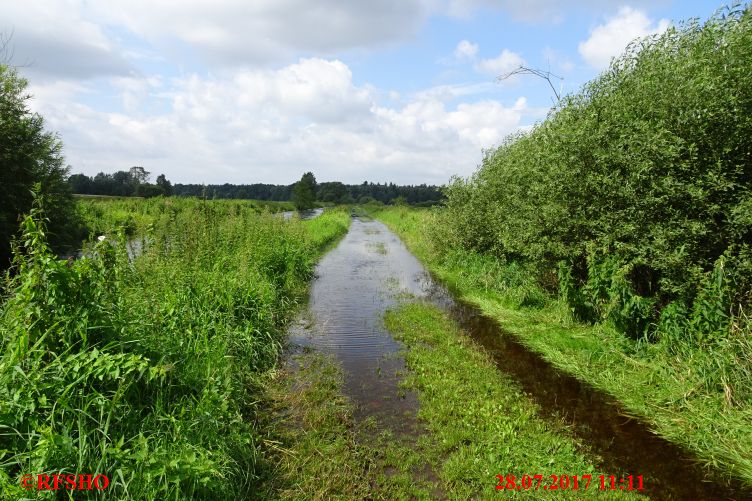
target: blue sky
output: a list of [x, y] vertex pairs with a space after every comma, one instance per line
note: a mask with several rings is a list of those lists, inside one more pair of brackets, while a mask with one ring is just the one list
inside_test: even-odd
[[32, 0], [6, 3], [0, 9], [0, 32], [11, 35], [12, 61], [30, 81], [33, 109], [44, 116], [50, 129], [59, 132], [71, 170], [91, 175], [140, 165], [175, 182], [216, 183], [292, 183], [310, 169], [320, 181], [423, 183], [445, 183], [452, 175], [469, 176], [476, 168], [485, 149], [495, 146], [508, 134], [527, 129], [544, 119], [555, 98], [546, 81], [526, 75], [499, 82], [495, 77], [523, 66], [549, 70], [561, 78], [553, 81], [562, 93], [572, 92], [607, 68], [610, 58], [620, 53], [631, 39], [660, 32], [690, 17], [706, 18], [724, 4], [709, 1], [511, 0], [388, 0], [361, 2], [342, 0]]

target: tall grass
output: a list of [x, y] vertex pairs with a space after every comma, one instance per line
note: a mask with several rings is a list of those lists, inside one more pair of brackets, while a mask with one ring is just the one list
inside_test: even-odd
[[239, 499], [248, 497], [264, 474], [259, 418], [259, 375], [275, 365], [282, 341], [282, 328], [312, 272], [313, 265], [325, 245], [346, 231], [349, 216], [333, 209], [311, 222], [285, 221], [279, 217], [259, 212], [253, 203], [163, 199], [157, 201], [95, 202], [105, 222], [145, 220], [143, 254], [132, 260], [126, 251], [124, 230], [97, 226], [97, 232], [109, 229], [103, 241], [97, 241], [89, 258], [67, 263], [56, 258], [47, 245], [43, 213], [37, 208], [24, 220], [15, 255], [14, 273], [7, 277], [3, 292], [5, 301], [0, 312], [0, 485], [10, 497], [21, 497], [20, 474], [103, 473], [112, 480], [106, 495], [139, 499]]
[[[129, 197], [105, 198], [92, 198], [78, 197], [76, 205], [81, 218], [92, 235], [100, 235], [115, 228], [123, 228], [127, 235], [142, 234], [146, 232], [154, 221], [166, 213], [178, 211], [195, 203], [195, 199], [174, 197], [169, 199], [160, 197], [147, 199]], [[251, 210], [260, 214], [267, 212], [272, 213], [294, 210], [294, 205], [289, 202], [263, 201], [253, 200], [244, 201], [225, 200], [213, 200], [212, 204], [222, 207], [224, 211], [231, 212], [239, 210]]]

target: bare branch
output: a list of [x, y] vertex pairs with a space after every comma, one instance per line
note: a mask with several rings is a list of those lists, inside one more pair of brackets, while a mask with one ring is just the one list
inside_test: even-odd
[[506, 80], [515, 75], [532, 75], [537, 76], [547, 81], [553, 92], [556, 97], [557, 103], [560, 99], [560, 95], [552, 83], [551, 78], [556, 78], [563, 81], [563, 77], [558, 76], [547, 70], [542, 70], [534, 68], [530, 68], [520, 65], [520, 67], [512, 71], [502, 75], [496, 78], [497, 81], [501, 81]]
[[13, 58], [14, 52], [13, 48], [10, 44], [14, 33], [14, 29], [8, 34], [0, 32], [0, 64], [4, 64], [9, 65]]

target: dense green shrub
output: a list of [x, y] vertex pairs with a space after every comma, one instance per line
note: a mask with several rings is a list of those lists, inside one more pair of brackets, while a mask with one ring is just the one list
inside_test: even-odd
[[[610, 68], [576, 94], [565, 96], [547, 119], [527, 134], [515, 136], [486, 155], [479, 171], [468, 180], [456, 180], [450, 187], [437, 238], [446, 247], [462, 247], [492, 254], [509, 262], [526, 262], [544, 288], [551, 273], [558, 270], [560, 292], [581, 320], [607, 320], [635, 338], [676, 324], [677, 311], [688, 311], [688, 327], [699, 332], [697, 341], [717, 338], [740, 308], [749, 304], [752, 275], [752, 90], [752, 9], [736, 5], [720, 11], [703, 24], [692, 20], [653, 37], [634, 42]], [[661, 320], [661, 311], [669, 305], [671, 319]]]
[[0, 62], [0, 270], [7, 268], [10, 263], [11, 254], [10, 243], [18, 228], [20, 217], [32, 210], [33, 191], [39, 196], [44, 196], [46, 208], [50, 219], [48, 240], [56, 250], [66, 250], [82, 239], [82, 230], [66, 180], [68, 172], [62, 153], [62, 145], [55, 133], [46, 130], [43, 118], [38, 114], [31, 112], [27, 104], [30, 96], [27, 92], [27, 81], [18, 75], [15, 69]]

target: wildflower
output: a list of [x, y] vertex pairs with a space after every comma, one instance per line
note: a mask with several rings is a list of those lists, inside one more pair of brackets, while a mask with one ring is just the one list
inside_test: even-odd
[[105, 235], [102, 235], [98, 236], [98, 241], [100, 241], [100, 242], [105, 240], [106, 236]]

